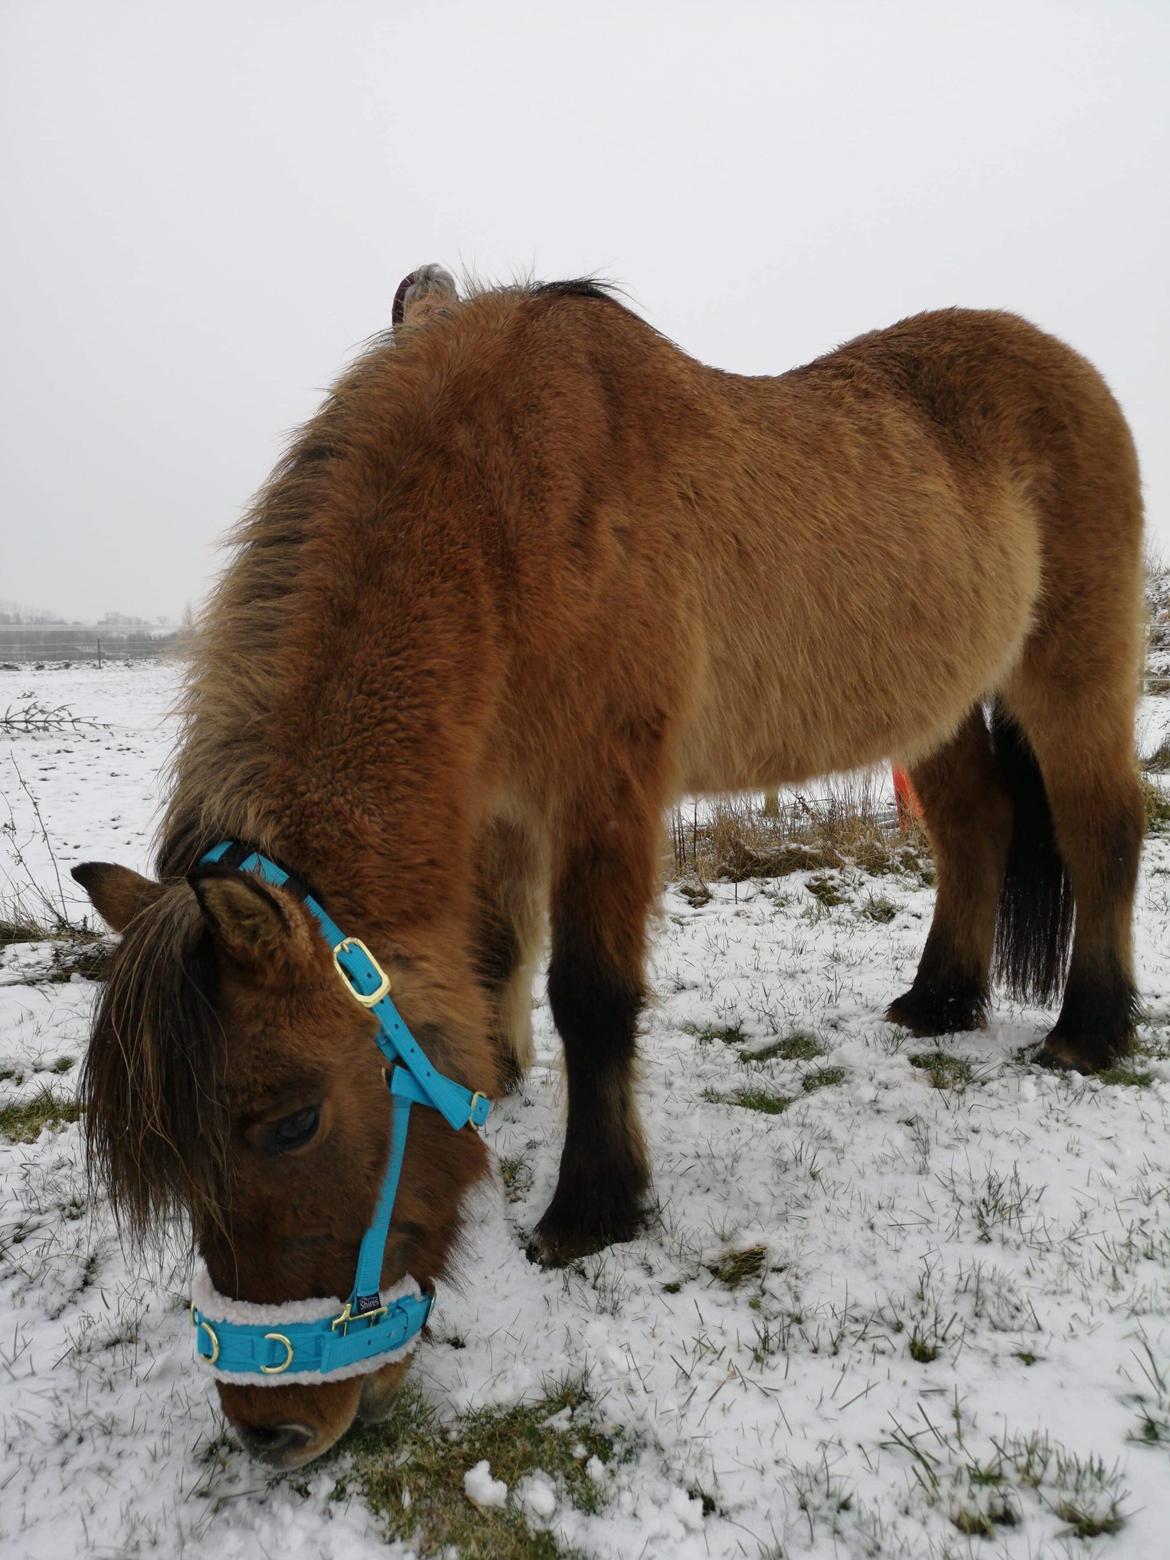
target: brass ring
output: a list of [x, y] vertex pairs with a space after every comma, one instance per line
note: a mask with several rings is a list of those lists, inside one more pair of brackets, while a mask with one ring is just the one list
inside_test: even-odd
[[212, 1348], [212, 1354], [203, 1356], [209, 1364], [214, 1365], [219, 1355], [219, 1340], [212, 1326], [202, 1319], [198, 1324], [199, 1328], [206, 1332], [211, 1342]]
[[286, 1357], [280, 1364], [274, 1366], [260, 1365], [260, 1371], [265, 1374], [279, 1374], [288, 1369], [292, 1362], [294, 1354], [293, 1344], [285, 1335], [274, 1332], [264, 1334], [265, 1339], [279, 1342], [283, 1344], [287, 1352]]

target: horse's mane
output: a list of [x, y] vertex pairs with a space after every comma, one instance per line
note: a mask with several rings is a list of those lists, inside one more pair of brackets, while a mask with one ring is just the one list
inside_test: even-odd
[[443, 318], [395, 339], [382, 332], [369, 342], [329, 393], [320, 409], [299, 431], [231, 535], [232, 556], [202, 616], [180, 705], [182, 732], [170, 770], [169, 803], [159, 836], [158, 867], [163, 879], [185, 874], [214, 839], [234, 836], [274, 850], [273, 822], [262, 810], [267, 756], [256, 715], [271, 707], [291, 669], [287, 638], [289, 625], [326, 605], [336, 570], [323, 545], [339, 514], [392, 503], [395, 471], [426, 445], [435, 401], [445, 395], [462, 363], [472, 362], [486, 335], [526, 303], [588, 298], [621, 307], [607, 285], [590, 277], [556, 282], [483, 290]]

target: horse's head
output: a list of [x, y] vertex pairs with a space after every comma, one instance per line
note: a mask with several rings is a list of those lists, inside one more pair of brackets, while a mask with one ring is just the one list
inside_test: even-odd
[[[259, 1307], [348, 1295], [390, 1147], [390, 1105], [373, 1019], [339, 977], [328, 945], [302, 901], [250, 875], [213, 867], [164, 886], [117, 866], [90, 863], [74, 872], [105, 921], [124, 934], [97, 1015], [83, 1082], [91, 1160], [127, 1227], [141, 1237], [177, 1211], [186, 1213], [215, 1291]], [[474, 1130], [453, 1131], [435, 1110], [415, 1109], [381, 1277], [383, 1289], [410, 1274], [426, 1291], [443, 1271], [459, 1230], [463, 1195], [486, 1167], [486, 1150]], [[224, 1411], [250, 1450], [279, 1467], [298, 1466], [325, 1451], [355, 1419], [383, 1416], [406, 1368], [405, 1360], [364, 1374], [314, 1384], [248, 1385], [216, 1381]], [[428, 1055], [442, 1071], [478, 1089], [494, 1085], [475, 982], [450, 981], [444, 952], [431, 936], [427, 950], [400, 947], [385, 960], [399, 1007]]]

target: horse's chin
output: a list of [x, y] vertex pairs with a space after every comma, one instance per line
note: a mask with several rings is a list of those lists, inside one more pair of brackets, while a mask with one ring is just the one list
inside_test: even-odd
[[409, 1359], [387, 1365], [359, 1379], [355, 1379], [314, 1387], [292, 1384], [269, 1390], [218, 1383], [221, 1405], [247, 1452], [269, 1466], [286, 1472], [301, 1467], [329, 1451], [356, 1422], [376, 1423], [389, 1417], [409, 1365]]
[[356, 1419], [364, 1423], [379, 1423], [388, 1418], [393, 1410], [395, 1399], [402, 1386], [409, 1367], [409, 1358], [388, 1365], [364, 1378], [356, 1412]]

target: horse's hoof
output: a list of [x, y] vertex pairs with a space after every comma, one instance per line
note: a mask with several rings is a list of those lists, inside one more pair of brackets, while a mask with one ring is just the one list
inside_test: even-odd
[[1062, 1035], [1055, 1029], [1047, 1037], [1031, 1059], [1037, 1064], [1051, 1070], [1065, 1072], [1074, 1071], [1087, 1075], [1098, 1073], [1118, 1063], [1131, 1050], [1128, 1044], [1113, 1044], [1098, 1037], [1083, 1037], [1072, 1035]]
[[617, 1244], [623, 1244], [636, 1238], [644, 1223], [644, 1216], [639, 1209], [630, 1214], [607, 1220], [604, 1225], [590, 1227], [570, 1226], [545, 1216], [534, 1231], [526, 1249], [529, 1260], [546, 1269], [558, 1268]]
[[928, 1038], [986, 1028], [986, 1003], [981, 993], [924, 991], [913, 987], [888, 1006], [885, 1016], [888, 1021], [909, 1030], [916, 1038]]
[[609, 1242], [602, 1238], [584, 1238], [546, 1234], [537, 1229], [526, 1247], [526, 1254], [529, 1261], [546, 1270], [559, 1268], [604, 1248]]

